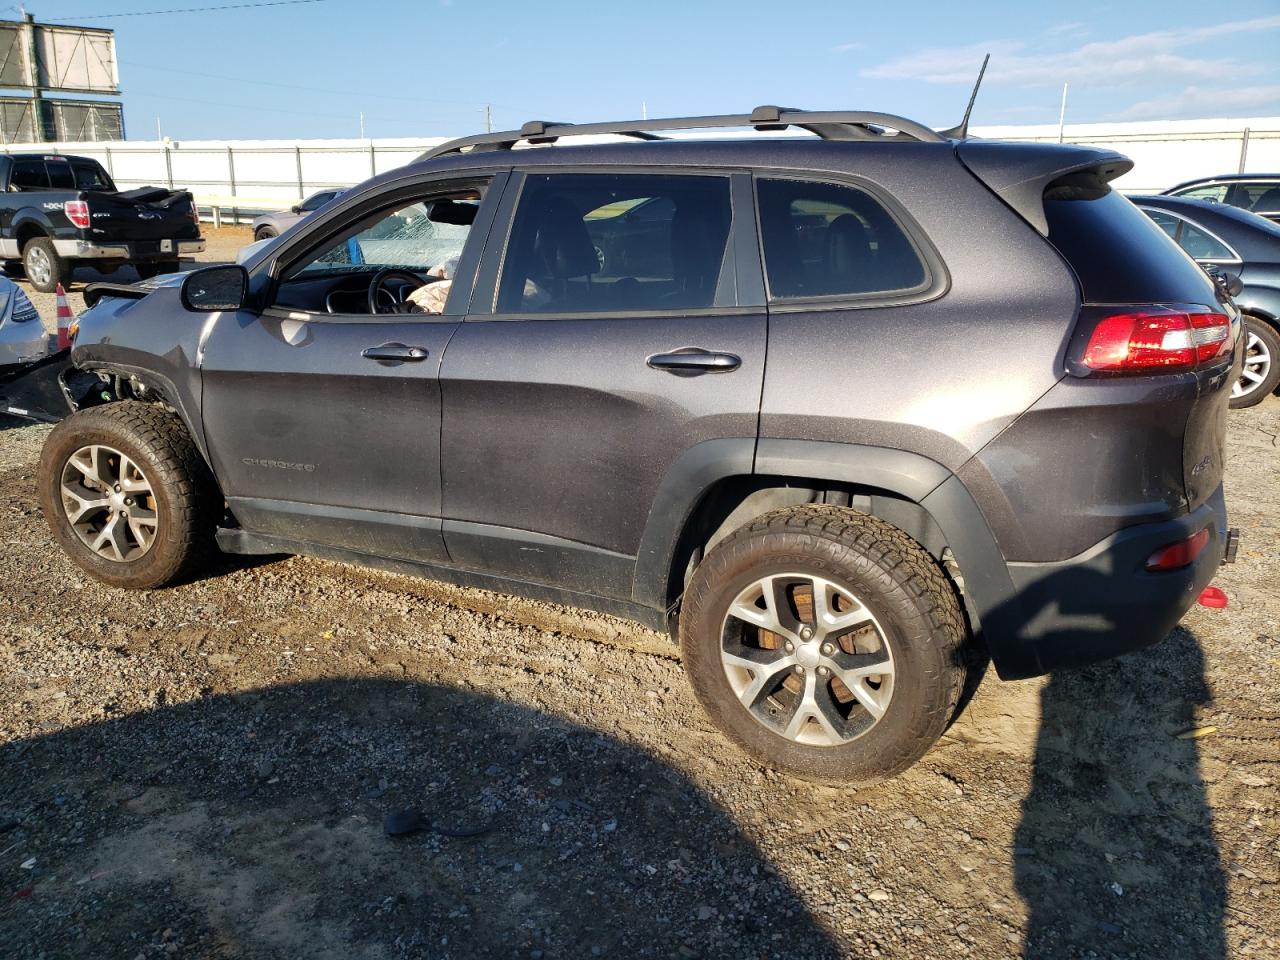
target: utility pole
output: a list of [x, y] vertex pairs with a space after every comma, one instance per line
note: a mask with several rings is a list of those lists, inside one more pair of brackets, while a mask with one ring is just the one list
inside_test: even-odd
[[642, 100], [642, 119], [647, 120], [647, 101]]
[[1064, 141], [1064, 134], [1065, 114], [1067, 98], [1068, 84], [1064, 82], [1061, 100], [1058, 135], [1058, 142], [1061, 143]]
[[161, 130], [161, 121], [159, 116], [156, 116], [156, 120], [157, 138], [158, 141], [163, 141], [163, 138]]
[[485, 104], [485, 127], [486, 133], [492, 133], [492, 113], [490, 104]]
[[365, 132], [364, 115], [362, 110], [359, 114], [359, 119], [360, 139], [363, 140], [365, 139]]

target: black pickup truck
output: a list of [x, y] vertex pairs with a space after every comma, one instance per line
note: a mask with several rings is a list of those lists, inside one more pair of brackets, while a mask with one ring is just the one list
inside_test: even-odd
[[120, 193], [105, 169], [91, 158], [60, 155], [16, 154], [0, 156], [0, 255], [7, 273], [22, 268], [35, 290], [51, 293], [58, 283], [68, 283], [76, 261], [87, 261], [102, 273], [110, 273], [123, 264], [132, 264], [142, 279], [177, 270], [181, 257], [190, 257], [204, 249], [194, 202], [190, 192], [146, 187]]

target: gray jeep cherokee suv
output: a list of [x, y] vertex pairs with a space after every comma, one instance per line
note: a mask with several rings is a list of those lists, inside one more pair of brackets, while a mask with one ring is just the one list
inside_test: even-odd
[[[1026, 677], [1135, 650], [1163, 638], [1234, 549], [1221, 491], [1227, 399], [1240, 366], [1240, 317], [1207, 277], [1159, 228], [1107, 184], [1131, 163], [1099, 149], [957, 140], [893, 115], [760, 109], [749, 115], [570, 126], [544, 124], [456, 141], [357, 187], [245, 261], [141, 286], [91, 286], [71, 359], [96, 385], [48, 438], [41, 465], [42, 506], [56, 538], [76, 563], [109, 585], [153, 589], [187, 575], [207, 542], [238, 554], [309, 554], [589, 607], [677, 632], [693, 687], [713, 721], [741, 746], [772, 766], [820, 780], [861, 781], [896, 774], [924, 754], [953, 716], [967, 675], [988, 654], [1002, 678]], [[800, 128], [810, 136], [701, 140], [659, 138], [653, 131], [717, 127]], [[410, 293], [436, 281], [442, 313], [421, 313]], [[606, 133], [634, 141], [567, 145], [573, 135]]]

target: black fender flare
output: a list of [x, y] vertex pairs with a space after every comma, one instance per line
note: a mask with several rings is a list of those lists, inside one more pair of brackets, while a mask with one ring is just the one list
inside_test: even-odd
[[[28, 227], [35, 226], [43, 237], [54, 238], [55, 230], [50, 220], [41, 212], [31, 207], [24, 207], [15, 213], [8, 229], [8, 233], [16, 243], [19, 235]], [[19, 244], [19, 255], [23, 252]]]
[[643, 533], [637, 559], [633, 598], [638, 603], [661, 610], [669, 604], [667, 593], [672, 564], [681, 533], [705, 493], [718, 481], [745, 474], [787, 476], [827, 480], [886, 491], [917, 503], [937, 524], [963, 576], [965, 597], [975, 629], [981, 631], [999, 674], [1006, 678], [1035, 675], [1041, 671], [1033, 653], [1016, 641], [1018, 616], [1015, 587], [1004, 556], [981, 509], [961, 480], [948, 468], [920, 454], [875, 446], [810, 440], [727, 438], [696, 443], [675, 460], [658, 490]]

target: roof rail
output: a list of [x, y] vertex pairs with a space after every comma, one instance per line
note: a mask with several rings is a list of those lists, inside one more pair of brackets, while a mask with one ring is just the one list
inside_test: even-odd
[[[943, 142], [946, 138], [932, 129], [906, 118], [886, 113], [857, 111], [810, 111], [767, 105], [757, 107], [749, 114], [704, 116], [578, 124], [534, 120], [526, 123], [518, 130], [483, 134], [452, 140], [422, 154], [418, 160], [427, 160], [468, 150], [509, 150], [522, 140], [531, 144], [550, 144], [565, 136], [603, 135], [610, 134], [649, 140], [666, 139], [653, 131], [661, 131], [748, 127], [758, 130], [780, 130], [792, 127], [805, 130], [827, 140], [868, 140], [906, 138], [922, 142]], [[896, 135], [884, 133], [885, 129], [897, 130]]]

